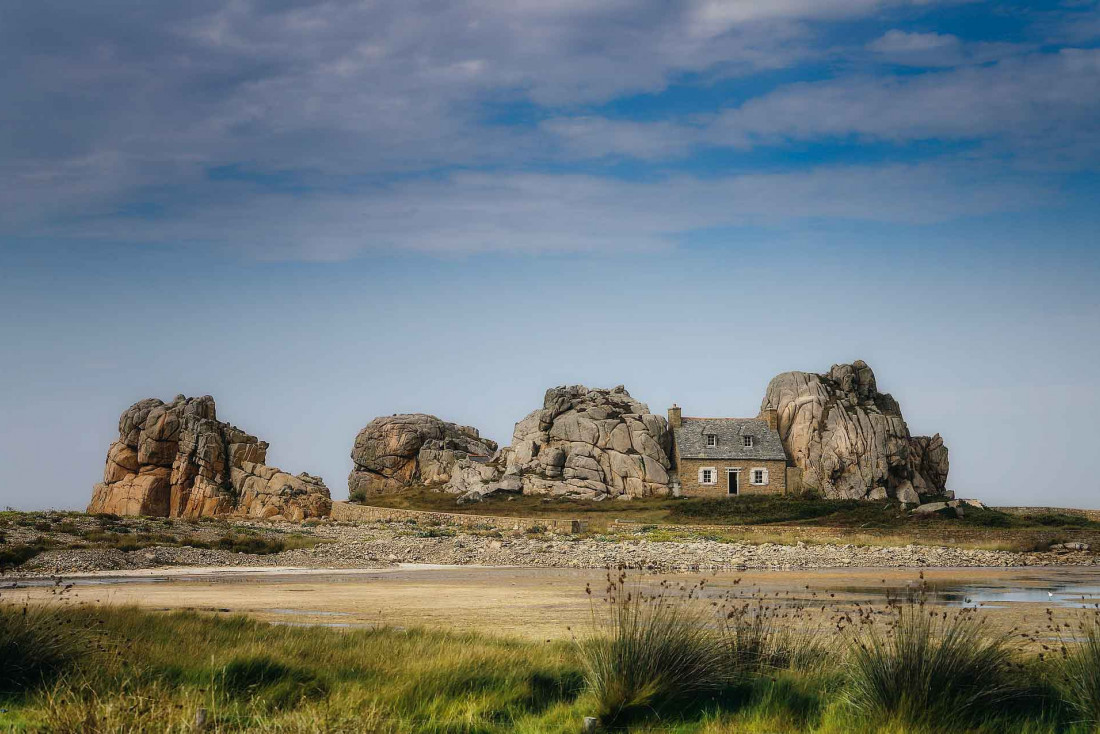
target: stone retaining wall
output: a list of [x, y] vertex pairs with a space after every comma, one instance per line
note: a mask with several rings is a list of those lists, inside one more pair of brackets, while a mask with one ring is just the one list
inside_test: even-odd
[[362, 522], [396, 522], [415, 520], [419, 523], [433, 523], [466, 527], [503, 530], [518, 530], [543, 529], [561, 533], [580, 533], [586, 531], [586, 522], [574, 519], [528, 518], [492, 516], [399, 509], [354, 504], [347, 502], [333, 501], [331, 518], [339, 521]]
[[1047, 513], [1054, 513], [1081, 516], [1092, 521], [1100, 521], [1100, 510], [1079, 509], [1073, 508], [1043, 507], [1015, 506], [1005, 506], [1001, 507], [992, 507], [991, 509], [1010, 514], [1017, 515], [1031, 515]]
[[765, 539], [776, 536], [795, 537], [809, 541], [844, 544], [865, 542], [869, 539], [909, 537], [913, 543], [952, 546], [960, 544], [997, 544], [1002, 543], [1021, 546], [1046, 544], [1054, 542], [1081, 541], [1100, 547], [1100, 530], [1075, 530], [1059, 528], [1041, 529], [998, 529], [974, 527], [942, 528], [857, 528], [789, 525], [696, 525], [654, 524], [616, 520], [608, 524], [608, 531], [628, 533], [646, 528], [697, 533], [704, 536], [708, 533], [747, 535]]

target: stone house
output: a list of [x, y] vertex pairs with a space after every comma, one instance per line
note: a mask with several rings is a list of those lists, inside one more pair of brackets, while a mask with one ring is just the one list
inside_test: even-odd
[[674, 405], [668, 412], [668, 422], [672, 438], [673, 488], [684, 496], [722, 497], [753, 494], [784, 494], [787, 490], [787, 457], [776, 427], [776, 411], [764, 411], [758, 418], [710, 418], [682, 417], [680, 408]]

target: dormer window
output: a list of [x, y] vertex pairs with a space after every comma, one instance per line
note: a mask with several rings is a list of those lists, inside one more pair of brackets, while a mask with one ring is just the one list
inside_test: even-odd
[[746, 435], [742, 437], [743, 439], [743, 447], [750, 448], [754, 446], [754, 437]]
[[706, 434], [706, 447], [716, 447], [717, 443], [717, 436], [714, 434]]

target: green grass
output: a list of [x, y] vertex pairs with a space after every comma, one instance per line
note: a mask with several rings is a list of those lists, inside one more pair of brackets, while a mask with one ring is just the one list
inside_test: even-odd
[[573, 706], [582, 689], [581, 670], [568, 642], [534, 645], [525, 642], [421, 631], [304, 629], [258, 623], [241, 617], [219, 617], [188, 613], [150, 613], [131, 608], [67, 608], [61, 612], [69, 629], [98, 629], [107, 646], [116, 645], [121, 651], [78, 661], [78, 666], [49, 681], [0, 696], [0, 730], [10, 726], [53, 731], [187, 731], [198, 708], [206, 708], [218, 731], [419, 731], [454, 732], [561, 731], [565, 721], [578, 722]]
[[596, 635], [579, 642], [579, 654], [584, 666], [586, 682], [596, 701], [595, 716], [607, 726], [620, 725], [645, 713], [660, 713], [673, 707], [682, 708], [705, 694], [720, 691], [731, 682], [723, 662], [723, 648], [718, 638], [707, 625], [704, 611], [696, 604], [672, 602], [664, 596], [664, 588], [648, 595], [640, 585], [627, 583], [625, 573], [608, 572], [604, 599], [596, 607]]
[[59, 675], [76, 665], [79, 660], [89, 654], [95, 643], [92, 638], [71, 627], [64, 611], [54, 607], [42, 606], [18, 606], [0, 603], [0, 696], [29, 688]]
[[1062, 699], [1070, 706], [1081, 720], [1100, 729], [1100, 612], [1093, 611], [1078, 623], [1075, 636], [1079, 642], [1063, 641], [1060, 647], [1060, 654], [1053, 658], [1054, 677]]
[[491, 495], [480, 503], [459, 506], [454, 495], [414, 486], [401, 492], [364, 498], [366, 504], [395, 508], [471, 514], [525, 517], [564, 516], [589, 521], [594, 527], [604, 527], [609, 521], [617, 519], [645, 524], [751, 525], [774, 524], [862, 529], [932, 530], [958, 528], [991, 529], [1063, 529], [1100, 530], [1100, 523], [1067, 513], [1040, 513], [1035, 515], [1019, 516], [988, 509], [965, 507], [963, 518], [911, 514], [892, 501], [832, 500], [803, 496], [764, 495], [723, 498], [646, 498], [625, 502], [555, 499], [538, 496], [505, 494]]
[[969, 608], [954, 612], [926, 607], [922, 600], [912, 600], [892, 608], [888, 616], [880, 618], [871, 610], [859, 616], [860, 630], [849, 659], [851, 685], [849, 697], [855, 708], [873, 719], [892, 721], [914, 728], [935, 729], [947, 722], [978, 723], [996, 713], [997, 707], [1014, 694], [1013, 662], [1008, 634], [985, 628], [985, 620]]
[[0, 550], [0, 573], [19, 566], [43, 552], [50, 547], [50, 543], [40, 536], [30, 543], [4, 543]]
[[[742, 625], [741, 656], [728, 655], [726, 632], [703, 619], [711, 603], [660, 591], [649, 599], [619, 596], [609, 607], [596, 602], [597, 626], [579, 642], [531, 642], [477, 635], [419, 630], [301, 628], [266, 624], [238, 616], [83, 606], [52, 607], [19, 628], [19, 636], [50, 640], [63, 630], [60, 656], [39, 645], [22, 645], [41, 657], [33, 674], [18, 674], [0, 695], [0, 730], [68, 732], [113, 731], [191, 731], [197, 709], [207, 710], [210, 731], [309, 732], [578, 732], [584, 717], [600, 714], [631, 732], [725, 733], [810, 732], [837, 734], [852, 732], [1086, 732], [1093, 728], [1078, 711], [1062, 703], [1050, 664], [1020, 655], [1007, 684], [995, 630], [940, 622], [915, 629], [900, 649], [884, 639], [876, 662], [862, 661], [844, 633], [817, 639], [826, 655], [803, 661], [776, 630], [781, 619], [750, 606]], [[0, 604], [0, 634], [10, 633], [23, 608]], [[992, 706], [1016, 679], [1030, 681], [1012, 701]], [[915, 691], [912, 703], [893, 705], [898, 689]], [[631, 591], [618, 576], [611, 592]], [[881, 693], [865, 696], [870, 676]], [[0, 664], [14, 657], [3, 647]]]

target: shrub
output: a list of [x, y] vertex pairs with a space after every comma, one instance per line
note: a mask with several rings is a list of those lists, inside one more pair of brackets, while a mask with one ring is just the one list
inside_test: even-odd
[[237, 553], [261, 554], [260, 555], [277, 553], [287, 549], [284, 541], [280, 539], [267, 539], [257, 536], [253, 536], [229, 534], [219, 538], [210, 545], [217, 549]]
[[1093, 725], [1100, 725], [1100, 616], [1095, 612], [1078, 624], [1078, 643], [1070, 649], [1063, 641], [1063, 656], [1055, 659], [1055, 681], [1061, 698], [1085, 721]]
[[0, 573], [19, 566], [38, 555], [49, 547], [49, 542], [40, 537], [29, 543], [20, 543], [6, 544], [0, 551]]
[[860, 616], [861, 633], [856, 636], [849, 661], [850, 702], [863, 714], [916, 726], [973, 720], [1010, 696], [1011, 656], [1007, 634], [990, 632], [973, 609], [965, 609], [952, 613], [927, 609], [922, 598], [910, 598], [903, 604], [892, 604], [889, 622], [875, 621], [873, 612], [863, 611]]
[[0, 602], [0, 693], [18, 692], [56, 676], [74, 665], [89, 649], [81, 633], [59, 609], [46, 606], [18, 606]]
[[728, 681], [723, 671], [721, 646], [700, 609], [686, 600], [668, 599], [663, 592], [646, 596], [638, 586], [627, 587], [625, 573], [609, 574], [603, 606], [594, 608], [593, 621], [597, 633], [578, 645], [587, 685], [597, 701], [597, 717], [606, 725], [616, 725], [644, 711], [685, 703], [705, 693], [723, 688]]

